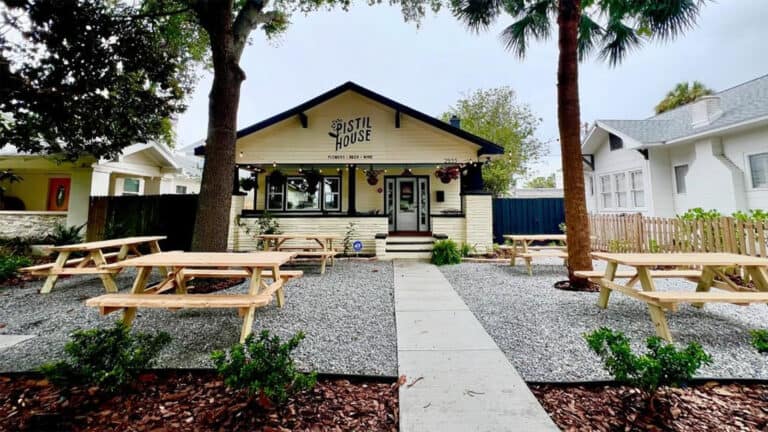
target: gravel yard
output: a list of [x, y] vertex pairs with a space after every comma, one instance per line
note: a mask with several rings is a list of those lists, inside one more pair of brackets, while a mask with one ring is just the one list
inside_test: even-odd
[[[605, 326], [624, 332], [632, 339], [636, 349], [644, 348], [644, 339], [655, 334], [646, 304], [619, 293], [613, 293], [607, 311], [596, 307], [598, 293], [570, 292], [553, 289], [553, 283], [567, 277], [561, 260], [534, 262], [534, 276], [528, 277], [523, 264], [513, 268], [507, 265], [465, 263], [441, 268], [444, 274], [526, 381], [574, 381], [608, 379], [596, 357], [589, 351], [582, 337], [583, 333]], [[748, 330], [768, 327], [768, 307], [762, 304], [743, 307], [726, 304], [710, 304], [700, 310], [688, 305], [681, 305], [680, 311], [666, 314], [676, 343], [699, 342], [713, 358], [714, 364], [701, 370], [701, 377], [768, 379], [768, 356], [759, 354], [750, 344]], [[657, 290], [694, 290], [692, 283], [680, 280], [657, 280]], [[605, 268], [599, 262], [595, 268]]]
[[[359, 262], [339, 260], [323, 275], [319, 275], [317, 266], [304, 266], [305, 276], [288, 284], [286, 288], [286, 306], [280, 310], [274, 304], [256, 311], [254, 333], [266, 328], [286, 338], [300, 330], [307, 335], [295, 355], [302, 368], [313, 368], [322, 373], [397, 376], [397, 359], [393, 291], [393, 272], [391, 263]], [[37, 337], [0, 351], [0, 371], [21, 371], [33, 369], [41, 363], [59, 358], [69, 333], [76, 329], [110, 325], [120, 314], [116, 313], [103, 317], [93, 308], [84, 306], [85, 299], [104, 293], [101, 281], [93, 277], [71, 277], [60, 281], [49, 295], [36, 294], [43, 281], [28, 283], [23, 287], [0, 288], [0, 334], [29, 334]], [[242, 321], [234, 310], [212, 309], [193, 309], [171, 312], [164, 310], [140, 309], [133, 327], [141, 331], [167, 331], [174, 340], [161, 354], [159, 368], [190, 368], [211, 367], [209, 356], [211, 351], [228, 347], [238, 341]], [[134, 273], [124, 272], [117, 279], [121, 291], [130, 287]], [[224, 291], [241, 293], [246, 291], [245, 283]]]

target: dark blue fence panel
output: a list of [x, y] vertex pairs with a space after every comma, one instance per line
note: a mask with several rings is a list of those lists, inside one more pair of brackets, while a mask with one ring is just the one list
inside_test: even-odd
[[551, 234], [560, 233], [559, 224], [565, 221], [564, 203], [562, 198], [498, 198], [493, 200], [493, 229], [494, 241], [500, 244], [504, 243], [503, 234]]

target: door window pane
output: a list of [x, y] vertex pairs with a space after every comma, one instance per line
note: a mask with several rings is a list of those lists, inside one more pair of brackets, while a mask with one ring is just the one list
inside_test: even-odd
[[267, 210], [283, 210], [284, 196], [283, 185], [275, 185], [268, 182], [267, 185]]
[[768, 187], [768, 153], [762, 153], [749, 156], [749, 161], [752, 183], [752, 187], [759, 188]]
[[304, 211], [320, 209], [320, 181], [312, 188], [305, 177], [288, 177], [286, 183], [286, 210], [300, 210]]
[[674, 171], [676, 184], [676, 191], [678, 194], [682, 194], [686, 193], [687, 189], [686, 183], [686, 179], [688, 171], [688, 165], [680, 165], [674, 167]]
[[340, 187], [341, 181], [340, 177], [325, 177], [323, 180], [324, 209], [327, 210], [336, 211], [340, 210]]

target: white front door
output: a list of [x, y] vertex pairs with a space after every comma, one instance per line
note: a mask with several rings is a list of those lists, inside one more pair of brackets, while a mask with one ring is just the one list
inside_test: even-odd
[[395, 219], [396, 231], [418, 231], [418, 204], [417, 195], [416, 178], [396, 178], [395, 185]]

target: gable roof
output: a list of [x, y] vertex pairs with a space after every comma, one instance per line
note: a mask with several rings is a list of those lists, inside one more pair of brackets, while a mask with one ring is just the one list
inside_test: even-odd
[[351, 91], [363, 96], [430, 125], [481, 147], [478, 151], [478, 155], [504, 154], [504, 150], [501, 146], [421, 112], [395, 101], [352, 82], [349, 81], [293, 108], [237, 131], [237, 139], [248, 135], [300, 114], [347, 91]]
[[[641, 120], [597, 120], [595, 125], [611, 133], [624, 134], [639, 142], [641, 146], [664, 144], [703, 134], [712, 133], [725, 129], [734, 128], [750, 122], [768, 120], [768, 75], [765, 75], [713, 94], [719, 98], [722, 114], [707, 125], [693, 128], [691, 114], [691, 103], [676, 108], [660, 114]], [[589, 142], [590, 137], [583, 143], [586, 151], [592, 146]]]

